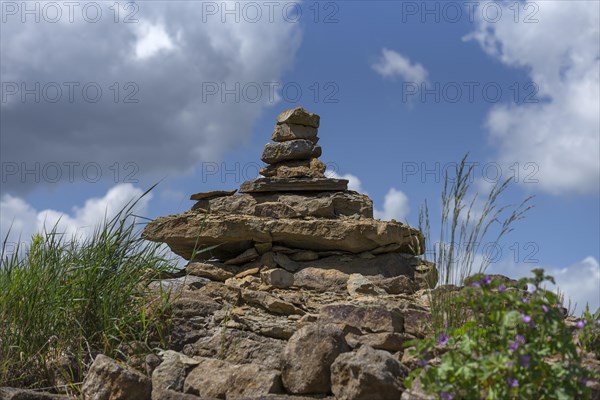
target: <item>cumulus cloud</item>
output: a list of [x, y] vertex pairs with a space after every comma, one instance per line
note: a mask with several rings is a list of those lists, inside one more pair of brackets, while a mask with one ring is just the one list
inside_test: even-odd
[[[559, 2], [536, 3], [539, 10], [537, 23], [515, 23], [512, 18], [503, 18], [499, 21], [493, 22], [482, 18], [482, 13], [477, 13], [476, 29], [464, 39], [477, 41], [485, 52], [508, 66], [527, 68], [532, 81], [537, 85], [536, 103], [501, 105], [494, 106], [487, 117], [486, 125], [493, 143], [497, 146], [498, 160], [510, 166], [518, 161], [522, 165], [529, 162], [535, 163], [539, 188], [551, 194], [574, 194], [598, 193], [600, 186], [600, 101], [600, 51], [598, 45], [598, 37], [600, 33], [600, 6], [599, 2], [573, 1], [566, 8]], [[511, 15], [510, 3], [496, 3], [506, 15]]]
[[[0, 157], [4, 162], [30, 169], [50, 163], [78, 162], [82, 163], [97, 162], [103, 169], [105, 179], [112, 173], [107, 169], [115, 163], [134, 163], [138, 170], [137, 177], [161, 178], [170, 173], [190, 173], [199, 162], [219, 160], [225, 152], [249, 140], [252, 125], [265, 109], [277, 102], [276, 85], [281, 89], [281, 75], [291, 66], [301, 40], [300, 24], [286, 21], [280, 12], [284, 4], [279, 4], [270, 19], [268, 10], [264, 10], [259, 21], [250, 21], [242, 17], [237, 23], [233, 14], [207, 13], [204, 5], [196, 2], [136, 2], [137, 11], [131, 9], [132, 2], [120, 2], [117, 23], [113, 3], [94, 3], [102, 8], [102, 18], [95, 24], [82, 19], [82, 6], [75, 6], [73, 22], [69, 22], [69, 10], [65, 8], [59, 22], [36, 21], [30, 14], [23, 23], [21, 12], [3, 16], [1, 41], [2, 73], [2, 108]], [[3, 192], [21, 196], [31, 190], [35, 183], [16, 174], [3, 179]], [[226, 7], [242, 7], [243, 3], [232, 4]], [[225, 8], [225, 2], [212, 5]]]
[[405, 222], [410, 210], [408, 197], [401, 191], [391, 187], [385, 196], [382, 211], [376, 208], [374, 211], [375, 218], [386, 220], [394, 219], [401, 222]]
[[[394, 188], [390, 188], [384, 197], [383, 208], [379, 210], [375, 205], [374, 210], [374, 217], [379, 219], [386, 220], [394, 219], [401, 222], [405, 221], [410, 211], [408, 197], [401, 191]], [[368, 195], [368, 193], [362, 189], [362, 182], [358, 177], [352, 174], [347, 174], [341, 175], [332, 170], [326, 172], [326, 176], [332, 178], [349, 180], [348, 188], [357, 192]]]
[[[580, 315], [585, 308], [585, 304], [589, 304], [591, 312], [595, 311], [600, 305], [600, 265], [597, 259], [591, 255], [566, 267], [546, 266], [541, 266], [547, 275], [555, 277], [556, 285], [550, 285], [546, 288], [553, 290], [560, 289], [561, 292], [565, 294], [565, 305], [571, 304], [575, 315]], [[487, 272], [503, 274], [515, 279], [523, 277], [531, 277], [531, 269], [541, 267], [537, 265], [525, 264], [515, 264], [499, 263], [497, 264], [492, 264]]]
[[382, 50], [382, 54], [378, 61], [372, 65], [373, 69], [384, 78], [392, 78], [399, 77], [405, 81], [412, 82], [420, 84], [426, 81], [428, 73], [426, 69], [419, 63], [411, 63], [410, 59], [395, 51], [384, 48]]
[[[88, 199], [82, 207], [74, 206], [70, 213], [49, 209], [38, 211], [21, 198], [6, 194], [0, 198], [0, 234], [3, 240], [9, 235], [7, 242], [16, 243], [20, 240], [24, 243], [28, 242], [32, 234], [46, 230], [50, 231], [56, 226], [57, 232], [64, 233], [68, 236], [76, 236], [85, 238], [91, 234], [96, 226], [105, 220], [114, 217], [116, 213], [141, 196], [144, 192], [130, 184], [119, 184], [110, 189], [103, 197]], [[148, 204], [152, 197], [150, 193], [140, 199], [132, 210], [134, 214], [144, 216], [147, 212]]]

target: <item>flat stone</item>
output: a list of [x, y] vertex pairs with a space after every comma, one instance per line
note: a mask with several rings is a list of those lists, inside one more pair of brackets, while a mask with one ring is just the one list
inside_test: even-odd
[[264, 178], [257, 178], [253, 180], [247, 181], [241, 184], [240, 189], [240, 193], [272, 192], [284, 192], [307, 191], [345, 191], [349, 181], [344, 179], [322, 178]]
[[350, 332], [345, 337], [348, 344], [353, 348], [358, 347], [363, 345], [367, 345], [375, 349], [383, 350], [391, 352], [396, 352], [404, 349], [408, 341], [415, 339], [414, 336], [404, 333], [373, 333], [362, 335]]
[[[305, 193], [300, 192], [290, 193], [283, 192], [242, 194], [226, 197], [217, 198], [207, 201], [205, 208], [210, 210], [211, 215], [226, 214], [263, 215], [277, 215], [282, 218], [284, 210], [280, 208], [279, 203], [293, 209], [293, 214], [287, 207], [285, 212], [292, 216], [327, 218], [333, 219], [342, 216], [358, 215], [367, 218], [373, 218], [373, 203], [369, 197], [352, 191], [325, 191]], [[269, 212], [269, 208], [276, 209]]]
[[313, 158], [317, 158], [321, 156], [322, 150], [320, 146], [309, 140], [301, 139], [289, 140], [291, 141], [270, 143], [265, 145], [261, 158], [262, 161], [268, 164], [274, 164], [286, 161], [299, 160], [307, 160]]
[[237, 191], [238, 190], [226, 191], [222, 191], [218, 190], [216, 191], [202, 192], [194, 194], [190, 196], [190, 200], [209, 200], [215, 198], [221, 197], [230, 196], [236, 193]]
[[[414, 244], [423, 242], [423, 236], [418, 230], [394, 221], [381, 221], [369, 219], [274, 219], [240, 215], [207, 215], [189, 211], [182, 214], [158, 218], [146, 225], [142, 237], [147, 240], [165, 243], [177, 254], [187, 259], [191, 258], [196, 247], [205, 248], [216, 246], [211, 251], [198, 254], [209, 258], [230, 259], [251, 248], [254, 254], [258, 255], [253, 246], [255, 242], [270, 242], [289, 247], [316, 251], [339, 250], [357, 254], [390, 243], [401, 243], [407, 254], [416, 247], [423, 248]], [[370, 260], [358, 259], [357, 262], [372, 263], [387, 255], [396, 255], [400, 253], [389, 253]], [[322, 263], [321, 259], [312, 263]], [[360, 269], [352, 272], [362, 273]]]
[[277, 116], [277, 124], [296, 124], [308, 126], [318, 128], [320, 123], [320, 116], [316, 114], [307, 111], [301, 107], [296, 108], [284, 111]]
[[266, 292], [243, 289], [242, 292], [242, 298], [244, 302], [260, 306], [271, 313], [282, 315], [289, 315], [294, 314], [303, 316], [304, 312], [296, 307], [292, 304]]
[[272, 136], [272, 140], [276, 142], [281, 142], [298, 139], [304, 139], [313, 141], [315, 144], [318, 140], [317, 135], [317, 128], [309, 126], [303, 125], [282, 123], [275, 126]]
[[198, 289], [208, 283], [210, 278], [206, 277], [194, 276], [183, 276], [183, 277], [160, 280], [156, 281], [152, 281], [148, 286], [149, 289], [157, 290], [161, 290], [164, 292], [168, 292], [177, 293], [185, 289], [189, 290], [193, 290]]
[[304, 268], [294, 274], [294, 286], [303, 288], [320, 292], [341, 292], [346, 290], [346, 286], [349, 275], [335, 269], [324, 269], [307, 267], [309, 268]]
[[371, 295], [375, 296], [388, 294], [385, 290], [377, 286], [372, 282], [364, 276], [360, 274], [355, 273], [350, 275], [347, 284], [347, 289], [349, 294], [354, 297], [364, 295]]
[[239, 265], [244, 264], [255, 259], [259, 257], [257, 250], [253, 247], [246, 250], [234, 258], [230, 259], [226, 261], [225, 262], [226, 265]]
[[222, 263], [214, 262], [191, 262], [186, 265], [186, 273], [191, 276], [206, 278], [215, 281], [223, 282], [240, 272], [239, 268]]
[[96, 357], [83, 383], [81, 390], [82, 396], [84, 400], [147, 400], [151, 398], [152, 387], [152, 383], [150, 379], [141, 373], [129, 367], [123, 365], [104, 355], [100, 354]]
[[322, 306], [319, 312], [319, 322], [326, 324], [330, 323], [337, 324], [345, 324], [356, 328], [365, 333], [372, 333], [393, 332], [402, 333], [404, 330], [404, 319], [399, 310], [389, 310], [381, 306], [359, 306], [352, 304], [341, 303]]
[[61, 395], [31, 390], [24, 389], [20, 388], [4, 387], [0, 387], [0, 399], [5, 400], [69, 400], [69, 397]]
[[314, 251], [308, 250], [301, 250], [290, 255], [289, 258], [294, 261], [310, 261], [317, 260], [319, 257], [318, 253]]
[[310, 177], [321, 178], [325, 177], [326, 164], [316, 158], [313, 158], [309, 160], [300, 160], [283, 162], [268, 166], [259, 170], [260, 174], [266, 177], [292, 178], [301, 177]]
[[254, 246], [259, 254], [262, 255], [268, 252], [272, 249], [273, 245], [271, 242], [266, 242], [262, 243], [255, 243], [255, 245]]

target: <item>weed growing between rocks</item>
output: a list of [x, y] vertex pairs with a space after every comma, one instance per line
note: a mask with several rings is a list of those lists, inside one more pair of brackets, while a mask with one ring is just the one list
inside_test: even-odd
[[149, 244], [140, 238], [133, 209], [137, 201], [127, 205], [115, 217], [96, 228], [89, 238], [75, 237], [68, 239], [54, 227], [51, 231], [34, 235], [28, 248], [8, 254], [3, 245], [0, 261], [0, 386], [35, 387], [65, 385], [72, 385], [71, 391], [76, 392], [75, 382], [79, 382], [94, 356], [100, 353], [119, 359], [132, 354], [129, 343], [138, 343], [140, 347], [149, 348], [165, 344], [168, 336], [168, 295], [159, 291], [150, 292], [146, 285], [152, 280], [173, 270], [173, 264], [159, 245]]
[[469, 199], [473, 177], [474, 164], [469, 162], [467, 153], [456, 167], [455, 176], [445, 175], [444, 185], [441, 197], [440, 235], [437, 242], [432, 243], [430, 234], [429, 213], [427, 202], [422, 206], [419, 218], [419, 230], [425, 235], [425, 242], [430, 247], [425, 250], [425, 258], [431, 257], [437, 268], [439, 279], [432, 281], [430, 299], [433, 328], [436, 332], [442, 331], [447, 326], [458, 327], [468, 319], [468, 310], [454, 307], [452, 301], [455, 294], [455, 290], [433, 290], [437, 283], [441, 285], [462, 285], [465, 279], [475, 272], [481, 273], [485, 272], [490, 263], [490, 254], [484, 254], [477, 259], [478, 252], [487, 249], [497, 249], [503, 237], [512, 231], [514, 223], [524, 218], [526, 213], [534, 206], [530, 204], [532, 197], [527, 197], [518, 205], [501, 204], [500, 201], [504, 193], [510, 185], [511, 178], [495, 184], [482, 203], [476, 193]]
[[[573, 333], [565, 322], [561, 304], [557, 295], [540, 287], [543, 281], [554, 282], [553, 278], [545, 275], [541, 269], [534, 269], [534, 278], [524, 278], [515, 283], [507, 283], [483, 274], [476, 275], [471, 284], [453, 299], [453, 307], [472, 310], [472, 318], [457, 328], [450, 328], [433, 338], [416, 342], [413, 355], [421, 358], [420, 367], [412, 372], [406, 383], [409, 387], [415, 378], [419, 378], [427, 392], [437, 394], [443, 399], [483, 398], [488, 399], [560, 399], [589, 398], [590, 392], [586, 385], [587, 380], [592, 378], [591, 372], [583, 368], [577, 347], [573, 340]], [[578, 321], [576, 327], [586, 339], [598, 335], [597, 319], [588, 319], [588, 312], [587, 317]], [[528, 284], [534, 286], [532, 291], [522, 291]]]

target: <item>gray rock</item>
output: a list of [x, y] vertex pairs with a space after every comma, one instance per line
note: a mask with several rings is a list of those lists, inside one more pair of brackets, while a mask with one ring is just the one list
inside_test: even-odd
[[301, 107], [296, 108], [284, 111], [277, 116], [277, 124], [296, 124], [308, 126], [312, 127], [317, 128], [319, 127], [320, 119], [319, 115], [307, 111]]
[[315, 158], [308, 160], [304, 160], [288, 161], [279, 163], [262, 168], [259, 172], [262, 175], [266, 177], [291, 178], [307, 178], [311, 177], [316, 178], [323, 178], [327, 166], [321, 161]]
[[388, 293], [385, 290], [377, 286], [367, 278], [360, 274], [354, 273], [349, 276], [347, 283], [347, 289], [349, 294], [354, 297], [364, 295], [384, 295]]
[[334, 291], [341, 292], [346, 290], [346, 286], [349, 275], [335, 269], [325, 269], [308, 267], [302, 269], [294, 274], [294, 286], [317, 291], [320, 292], [325, 292]]
[[378, 400], [399, 399], [403, 390], [402, 382], [407, 373], [406, 369], [391, 355], [387, 352], [374, 349], [368, 346], [363, 346], [351, 353], [344, 353], [337, 357], [331, 368], [332, 391], [338, 400]]
[[303, 125], [283, 123], [275, 126], [274, 130], [272, 134], [272, 140], [276, 142], [281, 142], [298, 139], [305, 139], [313, 141], [315, 144], [318, 140], [317, 135], [317, 128], [309, 126]]
[[355, 348], [365, 345], [369, 346], [375, 349], [383, 350], [391, 352], [396, 352], [404, 349], [408, 341], [415, 339], [414, 336], [404, 333], [391, 333], [375, 333], [360, 335], [353, 333], [346, 334], [346, 340], [350, 347]]
[[244, 264], [255, 259], [259, 257], [259, 255], [257, 251], [254, 247], [251, 247], [235, 257], [226, 261], [225, 262], [226, 265], [239, 265]]
[[274, 370], [270, 370], [253, 364], [233, 365], [225, 361], [199, 357], [200, 364], [190, 372], [184, 383], [184, 392], [197, 395], [202, 398], [239, 399], [246, 399], [274, 393], [282, 393], [281, 378], [280, 373]]
[[69, 400], [69, 397], [61, 395], [53, 394], [48, 393], [18, 388], [4, 387], [0, 387], [0, 399], [5, 400]]
[[336, 325], [328, 325], [312, 324], [299, 329], [290, 339], [284, 350], [283, 357], [282, 377], [284, 386], [290, 393], [299, 394], [325, 394], [331, 391], [330, 366], [340, 354], [350, 350], [344, 339], [344, 331]]
[[294, 314], [303, 316], [304, 312], [292, 304], [266, 292], [243, 289], [242, 292], [242, 298], [246, 303], [258, 305], [271, 313], [282, 315], [289, 315]]
[[296, 262], [292, 260], [286, 255], [282, 253], [273, 253], [273, 260], [277, 265], [290, 272], [294, 272], [298, 270], [299, 267], [297, 262]]
[[382, 306], [360, 306], [352, 304], [342, 303], [330, 304], [322, 306], [319, 311], [319, 322], [325, 324], [346, 324], [356, 328], [365, 333], [396, 332], [401, 334], [404, 330], [404, 319], [400, 311], [395, 309], [389, 310]]
[[194, 367], [199, 364], [199, 362], [183, 354], [170, 350], [162, 352], [163, 362], [153, 371], [152, 378], [152, 384], [153, 390], [161, 389], [166, 390], [173, 390], [179, 392], [183, 392], [184, 382], [189, 371]]
[[223, 282], [240, 272], [240, 268], [217, 262], [189, 262], [186, 266], [186, 273], [190, 276], [200, 277], [215, 281]]
[[317, 260], [319, 257], [318, 253], [310, 250], [301, 250], [290, 255], [289, 258], [294, 261], [310, 261]]
[[161, 290], [167, 292], [177, 293], [185, 289], [189, 290], [193, 290], [198, 289], [205, 285], [210, 280], [205, 278], [196, 276], [183, 276], [183, 277], [159, 280], [160, 281], [152, 281], [148, 286], [149, 289], [157, 290]]
[[269, 192], [286, 192], [309, 191], [343, 191], [347, 190], [348, 180], [343, 179], [323, 178], [267, 178], [265, 177], [243, 182], [240, 187], [240, 193], [246, 193]]
[[190, 196], [190, 200], [208, 200], [214, 198], [228, 196], [234, 195], [237, 190], [233, 190], [231, 191], [216, 191], [202, 192], [194, 194]]
[[271, 269], [261, 272], [261, 280], [267, 285], [277, 288], [288, 288], [294, 284], [294, 275], [286, 270], [279, 268]]
[[152, 384], [150, 379], [144, 375], [128, 367], [121, 365], [114, 360], [101, 354], [95, 357], [95, 359], [83, 383], [82, 390], [82, 396], [84, 400], [151, 400]]
[[170, 390], [157, 389], [153, 389], [152, 394], [152, 400], [211, 400], [213, 399], [201, 398], [194, 395], [177, 392]]
[[282, 142], [269, 143], [265, 145], [261, 160], [268, 164], [274, 164], [287, 161], [300, 160], [307, 160], [321, 156], [322, 151], [321, 147], [310, 140], [299, 139]]

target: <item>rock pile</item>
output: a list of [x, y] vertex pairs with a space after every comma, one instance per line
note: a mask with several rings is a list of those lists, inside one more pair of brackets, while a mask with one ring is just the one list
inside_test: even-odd
[[[429, 332], [431, 319], [427, 282], [437, 281], [435, 267], [417, 257], [424, 247], [421, 232], [398, 222], [373, 220], [372, 201], [366, 196], [347, 189], [347, 180], [326, 179], [317, 141], [318, 116], [299, 108], [279, 114], [273, 136], [275, 143], [267, 144], [262, 159], [270, 164], [260, 172], [264, 176], [242, 184], [239, 191], [216, 191], [192, 195], [196, 204], [186, 213], [158, 218], [147, 225], [143, 235], [147, 239], [168, 244], [172, 250], [190, 261], [181, 276], [155, 282], [149, 288], [171, 291], [172, 326], [169, 349], [140, 358], [138, 353], [128, 354], [130, 367], [102, 355], [97, 356], [83, 383], [83, 400], [198, 400], [205, 399], [284, 400], [333, 399], [342, 400], [418, 400], [431, 399], [420, 389], [418, 379], [410, 390], [405, 389], [403, 380], [418, 363], [406, 350], [408, 340], [425, 337]], [[0, 388], [0, 399], [67, 399], [63, 396]]]

